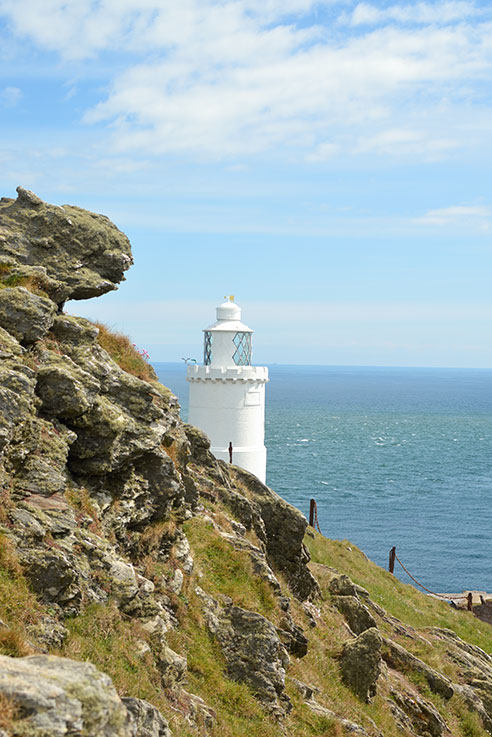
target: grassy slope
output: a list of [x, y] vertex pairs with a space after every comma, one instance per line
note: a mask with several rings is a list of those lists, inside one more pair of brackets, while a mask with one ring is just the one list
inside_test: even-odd
[[[217, 713], [218, 725], [213, 733], [222, 737], [280, 737], [286, 733], [300, 737], [344, 734], [339, 724], [325, 716], [315, 715], [303, 702], [291, 678], [296, 678], [320, 689], [317, 700], [340, 716], [359, 723], [372, 733], [374, 721], [386, 737], [401, 735], [392, 718], [386, 699], [385, 686], [381, 686], [372, 704], [362, 704], [340, 681], [336, 657], [349, 635], [340, 614], [330, 604], [328, 599], [318, 602], [321, 614], [317, 628], [310, 628], [306, 614], [298, 602], [292, 601], [293, 616], [310, 636], [309, 653], [302, 659], [292, 657], [287, 680], [287, 691], [295, 707], [283, 726], [267, 717], [246, 685], [231, 682], [225, 675], [225, 664], [217, 644], [210, 638], [204, 625], [200, 600], [194, 591], [198, 585], [216, 597], [230, 596], [237, 605], [258, 611], [277, 623], [281, 612], [267, 584], [253, 575], [249, 558], [244, 552], [234, 551], [206, 519], [194, 518], [185, 525], [195, 559], [195, 569], [174, 603], [180, 628], [168, 633], [169, 646], [188, 658], [188, 690], [201, 696]], [[66, 622], [70, 634], [60, 653], [76, 659], [89, 660], [111, 675], [120, 694], [144, 698], [157, 705], [169, 719], [176, 735], [186, 737], [196, 733], [176, 709], [186, 710], [186, 705], [177, 703], [160, 688], [160, 679], [151, 653], [157, 646], [138, 623], [120, 614], [111, 602], [106, 605], [92, 605], [80, 616]], [[462, 638], [492, 653], [492, 628], [466, 612], [453, 610], [448, 605], [421, 594], [369, 561], [362, 552], [346, 541], [333, 541], [316, 534], [305, 538], [313, 558], [312, 567], [323, 589], [331, 577], [333, 567], [369, 590], [372, 599], [392, 615], [425, 634], [426, 626], [450, 627]], [[28, 590], [8, 542], [4, 538], [0, 560], [0, 619], [5, 623], [0, 640], [0, 652], [11, 655], [23, 655], [30, 651], [25, 628], [39, 617], [42, 610]], [[487, 734], [456, 697], [445, 703], [416, 679], [413, 685], [443, 713], [455, 737], [479, 737]], [[437, 648], [425, 651], [419, 641], [405, 638], [405, 647], [452, 678], [456, 675], [450, 663], [443, 666], [443, 653]], [[158, 579], [164, 572], [162, 563], [153, 565], [147, 561], [147, 574]], [[377, 622], [384, 633], [390, 626], [382, 620]], [[222, 511], [218, 510], [218, 519], [227, 524]], [[142, 643], [151, 648], [142, 654]], [[168, 565], [170, 572], [174, 564], [171, 557]]]

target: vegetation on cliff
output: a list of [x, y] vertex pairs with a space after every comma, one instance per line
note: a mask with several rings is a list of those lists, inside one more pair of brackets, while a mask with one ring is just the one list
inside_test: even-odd
[[[477, 737], [492, 732], [492, 628], [472, 615], [416, 592], [373, 564], [349, 541], [330, 541], [308, 528], [303, 515], [247, 472], [213, 458], [205, 435], [181, 421], [175, 396], [157, 383], [150, 367], [126, 338], [61, 311], [63, 299], [93, 296], [115, 288], [132, 259], [127, 240], [107, 219], [73, 208], [54, 208], [21, 188], [18, 199], [0, 202], [0, 263], [9, 264], [0, 275], [0, 403], [1, 497], [0, 520], [0, 736], [152, 737], [180, 736], [264, 737], [360, 734], [372, 737], [406, 735]], [[42, 293], [28, 281], [33, 276], [44, 279]]]

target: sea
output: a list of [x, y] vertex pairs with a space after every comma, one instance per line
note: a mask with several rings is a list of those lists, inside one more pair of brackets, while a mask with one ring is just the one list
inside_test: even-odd
[[[389, 550], [395, 545], [398, 558], [421, 584], [432, 591], [451, 593], [471, 589], [492, 592], [491, 540], [492, 526], [492, 369], [473, 369], [273, 365], [269, 367], [270, 382], [267, 386], [265, 440], [268, 455], [267, 484], [308, 517], [310, 499], [316, 499], [319, 525], [323, 535], [357, 545], [376, 563], [387, 568]], [[183, 364], [156, 363], [155, 368], [161, 381], [179, 397], [183, 419], [187, 419], [188, 388]], [[413, 582], [397, 563], [394, 572], [405, 583]]]

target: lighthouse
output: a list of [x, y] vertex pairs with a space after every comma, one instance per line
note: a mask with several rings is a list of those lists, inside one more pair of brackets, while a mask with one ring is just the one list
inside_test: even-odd
[[204, 356], [203, 365], [188, 365], [186, 378], [189, 383], [189, 422], [203, 430], [211, 439], [211, 451], [218, 458], [235, 464], [253, 473], [264, 483], [266, 478], [266, 449], [264, 443], [265, 385], [268, 380], [268, 367], [251, 366], [252, 354], [252, 330], [241, 321], [241, 309], [231, 298], [216, 308], [216, 322], [204, 330]]

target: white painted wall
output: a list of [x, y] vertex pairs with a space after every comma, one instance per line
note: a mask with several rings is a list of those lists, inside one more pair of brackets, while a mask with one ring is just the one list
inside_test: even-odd
[[217, 458], [229, 462], [229, 442], [233, 445], [233, 463], [255, 474], [264, 484], [266, 477], [266, 449], [264, 443], [265, 399], [265, 385], [268, 380], [268, 367], [236, 366], [232, 357], [236, 349], [233, 339], [237, 332], [253, 332], [240, 321], [241, 309], [233, 303], [226, 303], [217, 308], [217, 322], [206, 329], [213, 333], [211, 365], [206, 366], [188, 365], [186, 378], [189, 383], [189, 422], [203, 430], [211, 439], [211, 450]]

